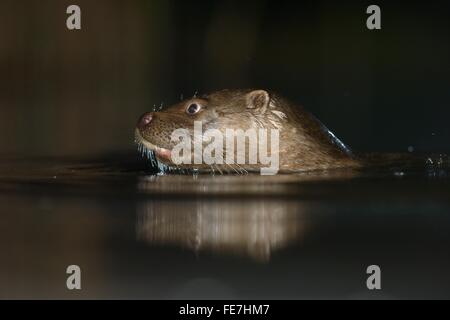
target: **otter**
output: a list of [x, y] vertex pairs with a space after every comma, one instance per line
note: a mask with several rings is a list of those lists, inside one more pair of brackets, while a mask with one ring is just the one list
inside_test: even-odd
[[[226, 129], [238, 130], [259, 129], [276, 129], [279, 133], [279, 146], [276, 151], [279, 161], [279, 168], [278, 172], [283, 173], [344, 168], [360, 168], [382, 163], [393, 163], [411, 158], [407, 155], [388, 155], [380, 156], [357, 155], [339, 139], [323, 124], [315, 117], [301, 106], [295, 104], [278, 94], [267, 90], [253, 89], [227, 90], [218, 91], [184, 100], [162, 111], [156, 112], [147, 112], [140, 117], [135, 128], [135, 140], [140, 150], [164, 171], [169, 171], [173, 169], [186, 169], [199, 171], [242, 172], [252, 172], [260, 170], [263, 165], [260, 161], [250, 164], [220, 163], [208, 164], [204, 163], [190, 164], [175, 164], [172, 155], [172, 151], [176, 143], [171, 137], [172, 132], [177, 129], [185, 129], [192, 138], [194, 134], [194, 122], [201, 123], [203, 130], [214, 129], [225, 134]], [[246, 156], [248, 157], [249, 144], [247, 140]], [[190, 157], [196, 157], [192, 150]]]

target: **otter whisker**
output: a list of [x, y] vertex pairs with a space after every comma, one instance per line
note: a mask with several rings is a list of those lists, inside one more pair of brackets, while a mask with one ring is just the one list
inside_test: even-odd
[[142, 139], [143, 138], [139, 137], [136, 133], [135, 138], [135, 142], [137, 145], [138, 152], [141, 154], [141, 157], [146, 158], [150, 161], [152, 168], [159, 168], [160, 166], [157, 159], [154, 151], [148, 148], [143, 144]]
[[223, 173], [217, 165], [214, 167], [219, 171], [222, 176], [223, 174]]
[[248, 175], [248, 171], [244, 168], [238, 164], [236, 162], [236, 167], [237, 165], [240, 169], [241, 171], [242, 169], [241, 173], [242, 171], [247, 175]]
[[234, 167], [230, 164], [226, 163], [225, 164], [233, 170], [236, 172], [234, 173], [240, 174], [240, 172]]

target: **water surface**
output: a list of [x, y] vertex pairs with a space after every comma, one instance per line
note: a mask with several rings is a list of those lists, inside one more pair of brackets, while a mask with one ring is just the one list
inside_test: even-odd
[[[254, 298], [450, 298], [450, 201], [448, 172], [439, 166], [408, 169], [394, 168], [361, 172], [347, 170], [290, 175], [265, 176], [253, 175], [155, 175], [136, 155], [114, 156], [99, 159], [49, 158], [24, 159], [4, 158], [0, 164], [0, 250], [0, 298]], [[382, 291], [373, 292], [366, 289], [366, 267], [373, 264], [380, 265], [382, 272]], [[66, 267], [72, 264], [80, 265], [82, 272], [82, 291], [66, 290]]]

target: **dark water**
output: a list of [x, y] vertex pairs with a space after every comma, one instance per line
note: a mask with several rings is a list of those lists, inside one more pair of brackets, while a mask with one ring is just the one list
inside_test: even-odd
[[[401, 170], [397, 168], [360, 173], [344, 171], [263, 177], [258, 175], [232, 176], [209, 175], [187, 176], [165, 176], [149, 175], [145, 165], [132, 155], [95, 160], [73, 159], [3, 159], [0, 165], [0, 278], [0, 298], [289, 298], [450, 298], [450, 181], [445, 170], [440, 167]], [[66, 267], [73, 264], [80, 265], [82, 272], [82, 291], [66, 290]], [[366, 267], [373, 264], [381, 266], [382, 291], [369, 291], [366, 286]]]

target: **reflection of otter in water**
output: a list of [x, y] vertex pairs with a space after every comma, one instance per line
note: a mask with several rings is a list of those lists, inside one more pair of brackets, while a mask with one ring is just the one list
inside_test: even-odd
[[138, 238], [152, 244], [172, 244], [189, 248], [197, 252], [204, 250], [219, 253], [225, 252], [248, 255], [258, 260], [268, 261], [272, 251], [284, 247], [302, 237], [305, 231], [305, 224], [300, 204], [295, 201], [267, 200], [256, 199], [240, 201], [215, 200], [189, 201], [157, 200], [143, 202], [138, 208]]
[[[179, 166], [175, 166], [171, 158], [171, 151], [176, 144], [171, 138], [172, 132], [177, 129], [187, 129], [193, 142], [194, 139], [194, 121], [201, 122], [203, 130], [217, 129], [226, 137], [226, 130], [275, 129], [279, 129], [279, 144], [278, 155], [280, 172], [289, 172], [341, 168], [356, 168], [377, 165], [389, 165], [398, 162], [402, 163], [411, 158], [407, 155], [356, 156], [317, 119], [303, 108], [274, 93], [263, 90], [224, 90], [186, 100], [172, 106], [161, 112], [146, 113], [139, 119], [135, 132], [136, 140], [140, 147], [152, 155], [156, 155], [159, 165], [163, 164], [168, 167], [172, 167], [205, 170], [212, 170], [216, 169], [221, 172], [231, 172], [240, 170], [251, 171], [259, 171], [264, 165], [259, 161], [255, 164], [215, 164], [211, 166], [205, 164], [191, 165], [183, 164]], [[249, 158], [247, 140], [246, 151], [246, 158]], [[191, 158], [194, 158], [194, 147], [191, 151]], [[234, 160], [238, 151], [234, 150]]]

